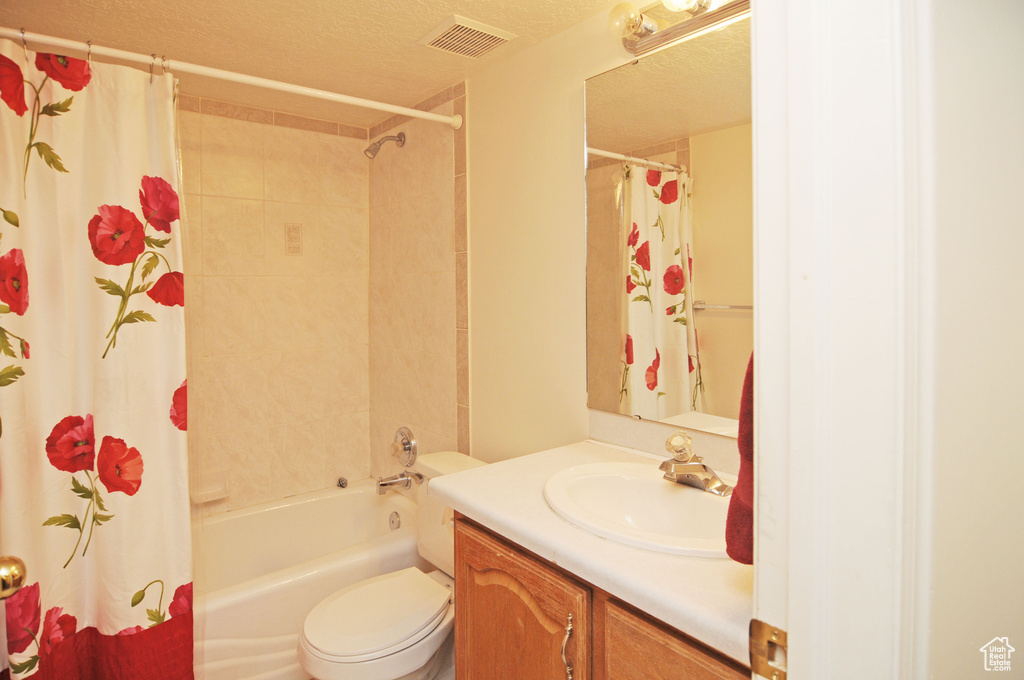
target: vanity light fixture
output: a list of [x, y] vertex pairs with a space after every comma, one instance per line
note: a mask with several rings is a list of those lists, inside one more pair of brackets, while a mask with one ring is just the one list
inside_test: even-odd
[[652, 35], [658, 30], [658, 22], [654, 19], [645, 15], [634, 5], [628, 2], [623, 2], [612, 8], [609, 17], [609, 28], [613, 34], [624, 39], [635, 40]]
[[687, 11], [693, 13], [696, 9], [699, 3], [699, 0], [662, 0], [662, 5], [670, 11], [675, 12]]
[[[652, 31], [641, 35], [633, 34], [623, 38], [623, 45], [629, 52], [638, 57], [669, 45], [693, 39], [712, 31], [719, 30], [735, 22], [750, 16], [751, 10], [751, 0], [662, 0], [666, 7], [679, 6], [686, 8], [693, 4], [694, 10], [684, 9], [691, 14], [690, 18], [668, 26], [664, 26], [656, 32]], [[620, 5], [613, 9], [610, 25], [615, 28], [616, 10], [624, 5]], [[637, 16], [643, 17], [638, 11]]]
[[671, 12], [680, 12], [684, 11], [690, 13], [693, 17], [709, 11], [712, 11], [726, 4], [727, 0], [662, 0], [662, 5]]

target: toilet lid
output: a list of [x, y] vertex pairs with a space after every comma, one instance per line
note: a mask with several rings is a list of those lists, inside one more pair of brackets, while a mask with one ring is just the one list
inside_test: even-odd
[[317, 605], [307, 617], [303, 629], [304, 636], [309, 644], [323, 654], [333, 657], [362, 657], [358, 660], [367, 660], [399, 651], [423, 638], [437, 626], [449, 606], [451, 590], [413, 567], [366, 580], [333, 593]]

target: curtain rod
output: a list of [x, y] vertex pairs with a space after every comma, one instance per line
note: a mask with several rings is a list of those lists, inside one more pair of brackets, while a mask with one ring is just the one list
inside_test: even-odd
[[[455, 129], [461, 129], [463, 122], [462, 115], [448, 116], [316, 89], [189, 63], [161, 59], [159, 63], [169, 71], [190, 74], [273, 90], [411, 117], [449, 125]], [[30, 42], [51, 50], [56, 49], [84, 54], [111, 58], [145, 66], [150, 66], [158, 62], [156, 57], [59, 38], [0, 27], [0, 37], [24, 44]]]
[[638, 164], [643, 166], [665, 170], [677, 171], [677, 172], [686, 170], [683, 166], [669, 164], [651, 161], [644, 159], [602, 150], [587, 146], [586, 150], [588, 154]]

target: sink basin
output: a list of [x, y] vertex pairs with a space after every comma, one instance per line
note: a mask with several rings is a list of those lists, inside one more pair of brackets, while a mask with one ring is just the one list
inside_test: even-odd
[[[656, 552], [711, 558], [727, 558], [724, 533], [729, 500], [695, 488], [666, 481], [656, 462], [646, 463], [597, 463], [574, 466], [552, 475], [545, 485], [544, 494], [548, 504], [560, 516], [576, 526], [611, 541]], [[719, 474], [725, 482], [735, 484], [735, 476]]]

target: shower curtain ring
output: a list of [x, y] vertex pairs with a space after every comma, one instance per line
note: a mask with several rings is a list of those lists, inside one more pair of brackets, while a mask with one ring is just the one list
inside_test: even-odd
[[87, 60], [90, 68], [92, 64], [91, 60], [92, 52], [92, 44], [90, 39], [88, 42], [87, 40]]
[[151, 53], [152, 61], [149, 68], [150, 76], [150, 83], [153, 84], [154, 74], [154, 68], [156, 61], [157, 56], [154, 52], [152, 55]]
[[21, 39], [22, 43], [26, 62], [29, 60], [27, 44], [24, 27], [20, 28]]
[[170, 66], [169, 62], [163, 54], [161, 57], [161, 71], [162, 75], [168, 73]]

